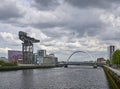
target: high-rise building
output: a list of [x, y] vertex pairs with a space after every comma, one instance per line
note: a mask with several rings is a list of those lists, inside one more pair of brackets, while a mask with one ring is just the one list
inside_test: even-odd
[[38, 50], [37, 53], [37, 63], [39, 64], [43, 63], [43, 59], [46, 55], [46, 50]]
[[112, 57], [115, 50], [115, 46], [114, 45], [110, 45], [108, 48], [108, 54], [110, 61], [112, 61]]

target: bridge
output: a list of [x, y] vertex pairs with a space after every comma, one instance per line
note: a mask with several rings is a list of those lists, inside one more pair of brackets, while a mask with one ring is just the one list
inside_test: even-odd
[[102, 65], [94, 62], [70, 62], [70, 59], [74, 54], [79, 53], [83, 53], [87, 54], [90, 58], [92, 61], [93, 59], [92, 54], [91, 56], [88, 52], [84, 51], [76, 51], [74, 52], [69, 56], [67, 60], [64, 64], [64, 67], [68, 67], [68, 65], [86, 65], [91, 66], [98, 65]]

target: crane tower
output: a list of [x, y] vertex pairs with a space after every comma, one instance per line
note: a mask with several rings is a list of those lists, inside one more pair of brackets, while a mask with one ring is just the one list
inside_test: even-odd
[[34, 38], [27, 36], [27, 33], [20, 31], [19, 32], [19, 38], [22, 42], [23, 40], [22, 47], [23, 59], [22, 63], [23, 61], [23, 64], [33, 64], [33, 60], [34, 62], [33, 57], [33, 43], [37, 43], [41, 41]]

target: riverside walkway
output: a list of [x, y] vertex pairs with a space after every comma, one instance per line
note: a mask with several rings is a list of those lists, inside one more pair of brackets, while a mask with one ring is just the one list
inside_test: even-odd
[[120, 70], [116, 69], [106, 66], [104, 67], [106, 67], [119, 76], [120, 76]]

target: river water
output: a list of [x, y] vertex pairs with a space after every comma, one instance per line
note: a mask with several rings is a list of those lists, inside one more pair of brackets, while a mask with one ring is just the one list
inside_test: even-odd
[[108, 81], [107, 81], [106, 77], [102, 68], [93, 69], [92, 66], [70, 66], [67, 68], [58, 68], [42, 69], [38, 69], [20, 70], [16, 71], [0, 72], [0, 89], [109, 89]]

